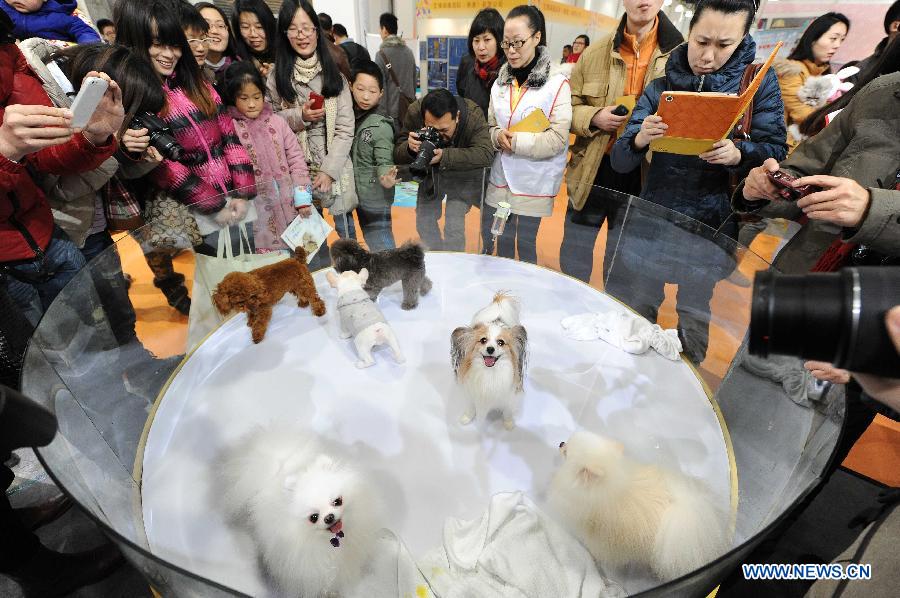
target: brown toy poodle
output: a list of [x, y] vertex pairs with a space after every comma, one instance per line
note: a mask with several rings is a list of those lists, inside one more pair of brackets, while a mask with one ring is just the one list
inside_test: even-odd
[[213, 301], [217, 309], [223, 316], [233, 311], [241, 311], [247, 313], [247, 322], [252, 332], [253, 343], [259, 343], [264, 337], [271, 318], [274, 305], [288, 292], [294, 294], [298, 300], [298, 306], [302, 308], [310, 306], [314, 315], [319, 317], [325, 314], [326, 310], [324, 303], [318, 294], [312, 277], [306, 263], [306, 253], [302, 247], [297, 247], [294, 257], [244, 273], [240, 272], [229, 273], [218, 285], [213, 295]]

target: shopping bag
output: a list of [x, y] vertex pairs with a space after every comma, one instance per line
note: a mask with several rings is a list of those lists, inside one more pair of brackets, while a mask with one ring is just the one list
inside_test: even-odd
[[282, 252], [274, 252], [263, 254], [253, 254], [249, 252], [249, 240], [245, 223], [236, 226], [241, 236], [240, 252], [234, 256], [231, 239], [231, 227], [225, 227], [220, 230], [216, 257], [195, 254], [195, 270], [190, 312], [189, 314], [187, 351], [193, 350], [207, 335], [218, 327], [227, 318], [217, 311], [212, 301], [212, 296], [218, 284], [231, 272], [245, 272], [286, 259], [290, 256]]

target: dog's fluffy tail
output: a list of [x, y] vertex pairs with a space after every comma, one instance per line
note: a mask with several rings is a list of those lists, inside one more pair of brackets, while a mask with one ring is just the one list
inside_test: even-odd
[[518, 299], [507, 291], [498, 291], [494, 296], [491, 304], [476, 313], [472, 321], [472, 325], [476, 325], [482, 323], [486, 324], [498, 321], [503, 325], [508, 327], [512, 327], [520, 325], [520, 316], [521, 306]]
[[413, 240], [408, 240], [396, 249], [396, 257], [401, 261], [413, 264], [417, 267], [424, 267], [425, 253], [426, 249], [424, 245], [421, 241]]
[[653, 569], [662, 580], [677, 578], [700, 567], [725, 553], [730, 548], [730, 535], [728, 529], [728, 520], [724, 510], [719, 507], [707, 488], [697, 480], [672, 476], [669, 485], [672, 502], [662, 517], [654, 548]]

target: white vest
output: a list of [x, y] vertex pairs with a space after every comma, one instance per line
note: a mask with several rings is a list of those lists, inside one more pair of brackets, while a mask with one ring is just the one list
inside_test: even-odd
[[[497, 153], [491, 175], [491, 183], [498, 187], [508, 187], [514, 195], [541, 197], [556, 197], [562, 182], [568, 154], [568, 134], [565, 148], [557, 155], [547, 159], [538, 160], [502, 151]], [[541, 109], [549, 120], [558, 95], [568, 80], [564, 74], [558, 73], [550, 76], [547, 82], [540, 88], [521, 87], [518, 103], [514, 103], [514, 85], [500, 85], [495, 82], [491, 90], [491, 98], [497, 123], [501, 129], [508, 129], [536, 109]], [[502, 165], [502, 171], [505, 177], [501, 176], [500, 169], [496, 168], [498, 159]]]

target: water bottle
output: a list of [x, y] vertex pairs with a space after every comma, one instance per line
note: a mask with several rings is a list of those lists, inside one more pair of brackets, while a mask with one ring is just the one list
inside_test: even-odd
[[495, 238], [501, 236], [504, 232], [507, 221], [511, 211], [511, 205], [506, 202], [499, 202], [493, 217], [491, 228], [491, 233]]

